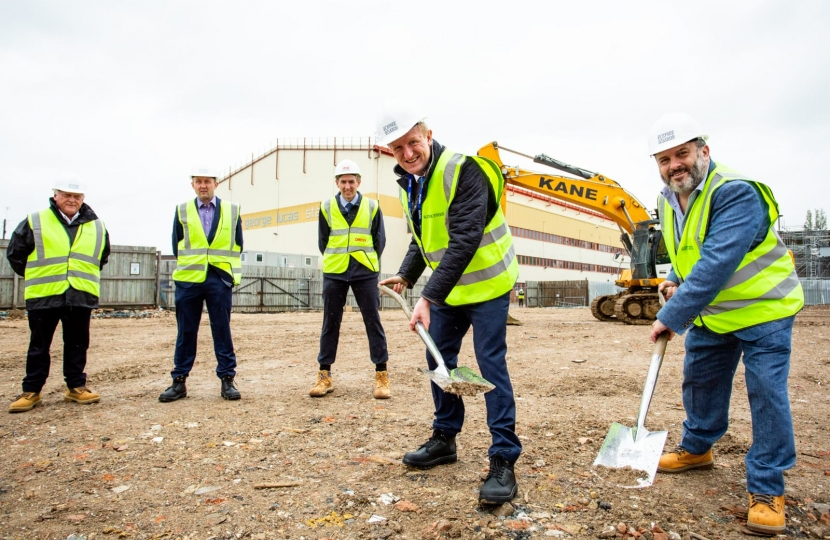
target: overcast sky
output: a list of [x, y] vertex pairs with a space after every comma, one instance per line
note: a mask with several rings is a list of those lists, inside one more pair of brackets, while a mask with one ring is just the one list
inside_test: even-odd
[[830, 2], [824, 1], [528, 1], [294, 2], [272, 1], [46, 1], [0, 0], [0, 213], [11, 229], [29, 213], [45, 207], [56, 176], [76, 174], [88, 185], [87, 201], [107, 224], [116, 245], [151, 245], [170, 253], [170, 230], [175, 204], [192, 196], [188, 175], [194, 165], [212, 165], [224, 170], [272, 147], [278, 137], [372, 135], [382, 100], [401, 97], [419, 102], [439, 143], [469, 154], [492, 140], [529, 154], [543, 153], [615, 179], [651, 207], [662, 184], [645, 146], [648, 127], [664, 112], [685, 111], [696, 117], [708, 133], [712, 157], [771, 186], [780, 204], [784, 227], [801, 227], [808, 208], [830, 210], [830, 192], [822, 171], [830, 151]]

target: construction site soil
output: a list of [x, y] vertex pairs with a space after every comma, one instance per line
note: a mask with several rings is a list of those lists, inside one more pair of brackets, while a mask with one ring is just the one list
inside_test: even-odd
[[[221, 400], [207, 317], [203, 319], [196, 366], [187, 382], [188, 398], [171, 403], [159, 403], [156, 396], [168, 386], [176, 333], [175, 316], [164, 311], [145, 318], [95, 318], [92, 323], [87, 386], [101, 394], [101, 403], [88, 405], [63, 402], [60, 330], [53, 345], [52, 375], [42, 393], [43, 405], [25, 413], [0, 415], [0, 537], [28, 539], [228, 539], [232, 538], [349, 539], [490, 539], [569, 538], [720, 539], [745, 537], [746, 491], [744, 457], [753, 439], [742, 366], [735, 377], [729, 431], [715, 446], [715, 469], [675, 475], [658, 474], [652, 487], [622, 490], [591, 466], [612, 421], [633, 427], [652, 350], [648, 327], [599, 322], [585, 309], [510, 309], [524, 325], [508, 327], [508, 362], [517, 401], [517, 430], [525, 449], [515, 468], [520, 490], [512, 505], [479, 507], [477, 492], [488, 469], [487, 450], [490, 441], [482, 396], [466, 397], [466, 424], [458, 439], [458, 462], [423, 471], [407, 468], [399, 462], [406, 451], [417, 449], [431, 434], [432, 404], [429, 379], [417, 369], [424, 366], [424, 345], [407, 327], [402, 311], [382, 312], [390, 353], [391, 400], [372, 399], [374, 375], [360, 313], [345, 313], [332, 393], [319, 399], [307, 397], [316, 375], [321, 313], [234, 314], [232, 326], [239, 364], [236, 381], [243, 399], [233, 402]], [[789, 386], [798, 452], [796, 466], [786, 473], [787, 537], [830, 538], [830, 306], [806, 308], [796, 319]], [[681, 403], [683, 337], [670, 341], [646, 424], [649, 431], [668, 430], [667, 449], [678, 444], [684, 413]], [[29, 335], [26, 319], [0, 319], [0, 364], [3, 396], [9, 404], [19, 393]], [[459, 356], [462, 364], [476, 368], [470, 334]]]

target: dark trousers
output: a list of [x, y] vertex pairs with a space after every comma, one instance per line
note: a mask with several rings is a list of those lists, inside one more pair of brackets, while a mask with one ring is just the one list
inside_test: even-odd
[[40, 392], [48, 378], [51, 363], [50, 348], [58, 322], [62, 322], [63, 343], [64, 341], [63, 364], [64, 380], [69, 388], [85, 387], [86, 381], [85, 368], [89, 343], [89, 334], [91, 309], [67, 306], [63, 307], [28, 311], [28, 320], [31, 333], [29, 348], [27, 353], [26, 374], [22, 383], [22, 392]]
[[232, 289], [214, 272], [209, 271], [205, 281], [201, 283], [176, 283], [175, 296], [176, 315], [178, 330], [174, 359], [174, 368], [171, 374], [172, 378], [189, 375], [196, 357], [198, 332], [204, 304], [207, 308], [217, 364], [216, 373], [218, 377], [235, 376], [236, 361], [230, 328], [230, 322], [232, 307]]
[[324, 315], [323, 324], [320, 341], [320, 351], [318, 357], [318, 363], [322, 365], [329, 365], [335, 362], [340, 333], [341, 322], [349, 288], [351, 287], [362, 316], [369, 343], [371, 361], [375, 364], [388, 362], [388, 355], [386, 339], [379, 315], [379, 291], [377, 287], [378, 281], [377, 277], [353, 281], [345, 281], [328, 278], [324, 276], [323, 285]]
[[[484, 394], [487, 416], [487, 423], [491, 433], [492, 443], [488, 453], [489, 458], [499, 454], [509, 462], [513, 463], [519, 458], [522, 446], [515, 432], [516, 414], [515, 400], [506, 362], [506, 326], [510, 295], [506, 295], [481, 303], [457, 306], [431, 305], [429, 333], [442, 355], [449, 370], [458, 366], [458, 354], [467, 331], [472, 325], [474, 351], [481, 375], [495, 385], [495, 389]], [[435, 408], [433, 427], [450, 437], [461, 431], [465, 414], [464, 402], [460, 396], [444, 392], [433, 383], [431, 387]], [[430, 371], [438, 367], [431, 354], [427, 351], [427, 360]]]

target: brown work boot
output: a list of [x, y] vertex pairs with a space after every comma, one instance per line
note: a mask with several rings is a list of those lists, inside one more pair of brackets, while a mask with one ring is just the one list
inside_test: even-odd
[[688, 453], [682, 446], [677, 446], [673, 452], [662, 455], [659, 461], [657, 471], [664, 473], [678, 473], [693, 469], [702, 469], [707, 470], [714, 468], [713, 453], [711, 448], [706, 453], [699, 455]]
[[330, 372], [331, 371], [321, 370], [318, 373], [317, 383], [309, 392], [310, 397], [322, 397], [333, 391], [333, 383]]
[[379, 371], [374, 373], [376, 374], [375, 378], [374, 399], [390, 399], [390, 384], [388, 375], [388, 371]]
[[785, 501], [783, 495], [777, 496], [762, 494], [753, 494], [749, 493], [749, 507], [747, 519], [747, 528], [755, 532], [774, 535], [785, 531]]
[[68, 388], [65, 394], [65, 401], [71, 401], [82, 404], [88, 404], [100, 402], [100, 396], [97, 394], [89, 390], [84, 386], [80, 387], [74, 388]]
[[41, 403], [40, 392], [24, 392], [18, 396], [16, 400], [9, 407], [9, 412], [12, 413], [29, 411]]

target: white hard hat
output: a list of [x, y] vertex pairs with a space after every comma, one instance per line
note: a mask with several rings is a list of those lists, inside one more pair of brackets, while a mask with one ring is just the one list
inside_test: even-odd
[[85, 186], [76, 178], [64, 178], [56, 181], [53, 186], [53, 190], [56, 190], [68, 193], [85, 194]]
[[404, 135], [416, 125], [426, 119], [422, 112], [411, 102], [404, 100], [390, 100], [384, 103], [382, 112], [377, 125], [378, 140], [380, 144], [387, 144], [396, 140]]
[[649, 134], [648, 142], [649, 148], [649, 155], [653, 156], [665, 150], [678, 146], [695, 139], [700, 138], [707, 140], [709, 136], [704, 134], [698, 122], [689, 115], [685, 113], [666, 113], [652, 125]]
[[348, 159], [346, 159], [341, 161], [336, 165], [335, 170], [335, 178], [347, 174], [351, 174], [360, 177], [361, 174], [360, 169], [357, 163]]
[[213, 177], [218, 181], [220, 177], [217, 170], [212, 168], [204, 167], [196, 167], [191, 170], [190, 178], [199, 177]]

